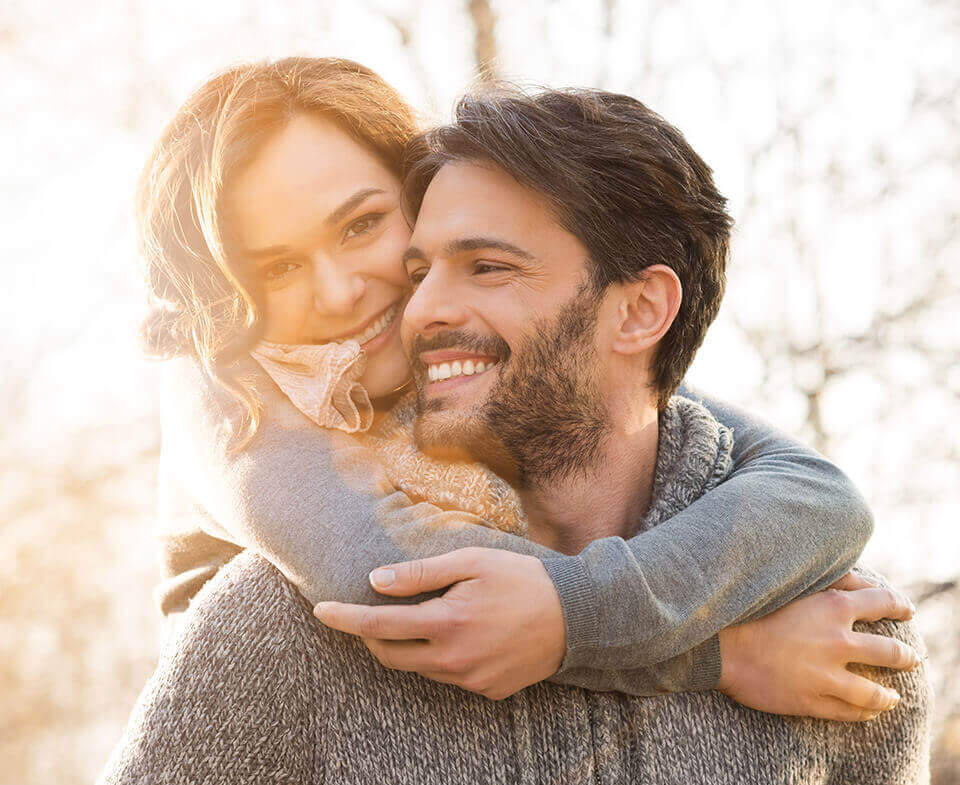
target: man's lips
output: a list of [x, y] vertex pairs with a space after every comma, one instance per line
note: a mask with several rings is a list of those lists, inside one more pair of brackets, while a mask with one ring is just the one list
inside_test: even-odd
[[445, 360], [441, 362], [433, 362], [426, 365], [426, 379], [430, 391], [445, 389], [455, 383], [461, 382], [465, 383], [480, 377], [486, 377], [487, 373], [499, 365], [499, 360], [474, 360], [472, 355], [463, 359]]
[[467, 360], [486, 362], [499, 362], [499, 357], [490, 354], [473, 352], [453, 348], [448, 349], [424, 352], [419, 355], [419, 359], [425, 366], [458, 360], [462, 361]]

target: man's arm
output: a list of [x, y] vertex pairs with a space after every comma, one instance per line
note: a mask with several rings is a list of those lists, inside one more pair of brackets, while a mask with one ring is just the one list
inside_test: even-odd
[[[192, 363], [181, 361], [170, 397], [172, 411], [165, 424], [165, 456], [192, 497], [223, 527], [225, 536], [264, 555], [287, 575], [309, 600], [380, 604], [387, 600], [370, 588], [366, 575], [373, 567], [479, 545], [538, 557], [548, 568], [560, 596], [567, 639], [564, 671], [578, 667], [624, 671], [622, 690], [647, 695], [651, 684], [669, 684], [672, 690], [711, 687], [719, 676], [719, 646], [714, 634], [732, 622], [780, 605], [802, 592], [826, 585], [850, 566], [864, 540], [862, 502], [838, 471], [810, 451], [778, 437], [756, 438], [733, 477], [687, 511], [627, 543], [614, 537], [599, 541], [577, 556], [564, 556], [529, 541], [481, 526], [474, 516], [413, 503], [390, 486], [371, 451], [345, 435], [326, 433], [315, 427], [275, 390], [264, 395], [266, 411], [260, 431], [248, 450], [230, 456], [219, 431], [224, 406]], [[827, 517], [818, 493], [832, 487], [836, 509]], [[743, 548], [752, 549], [755, 560], [744, 566]], [[783, 520], [779, 528], [769, 526], [770, 520]]]

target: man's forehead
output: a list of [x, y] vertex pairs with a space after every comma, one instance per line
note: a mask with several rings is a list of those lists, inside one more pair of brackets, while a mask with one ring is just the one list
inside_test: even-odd
[[496, 236], [520, 246], [543, 239], [547, 235], [566, 231], [557, 222], [546, 198], [532, 189], [523, 185], [501, 169], [491, 164], [470, 162], [455, 162], [444, 165], [434, 177], [425, 193], [414, 229], [412, 244], [434, 252], [459, 237], [481, 234]]

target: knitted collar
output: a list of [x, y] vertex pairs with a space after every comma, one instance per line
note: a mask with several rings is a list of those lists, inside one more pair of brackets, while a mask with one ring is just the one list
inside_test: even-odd
[[675, 394], [659, 416], [659, 442], [651, 504], [639, 527], [637, 532], [648, 530], [683, 510], [725, 479], [732, 466], [733, 432], [722, 425], [700, 404]]

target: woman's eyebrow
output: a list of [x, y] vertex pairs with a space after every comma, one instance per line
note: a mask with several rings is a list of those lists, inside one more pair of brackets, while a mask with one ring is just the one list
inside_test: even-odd
[[[356, 192], [345, 200], [323, 220], [325, 225], [335, 225], [353, 210], [371, 196], [379, 194], [386, 193], [383, 189], [375, 188], [367, 188]], [[273, 246], [247, 251], [244, 255], [253, 260], [260, 260], [288, 253], [290, 249], [286, 246]]]
[[287, 255], [291, 249], [286, 246], [272, 246], [264, 248], [252, 250], [244, 252], [243, 255], [254, 262], [260, 262], [265, 261], [277, 256]]
[[366, 188], [358, 191], [349, 197], [327, 216], [324, 222], [327, 226], [337, 224], [347, 215], [359, 205], [368, 198], [373, 195], [385, 193], [384, 189], [374, 188]]

